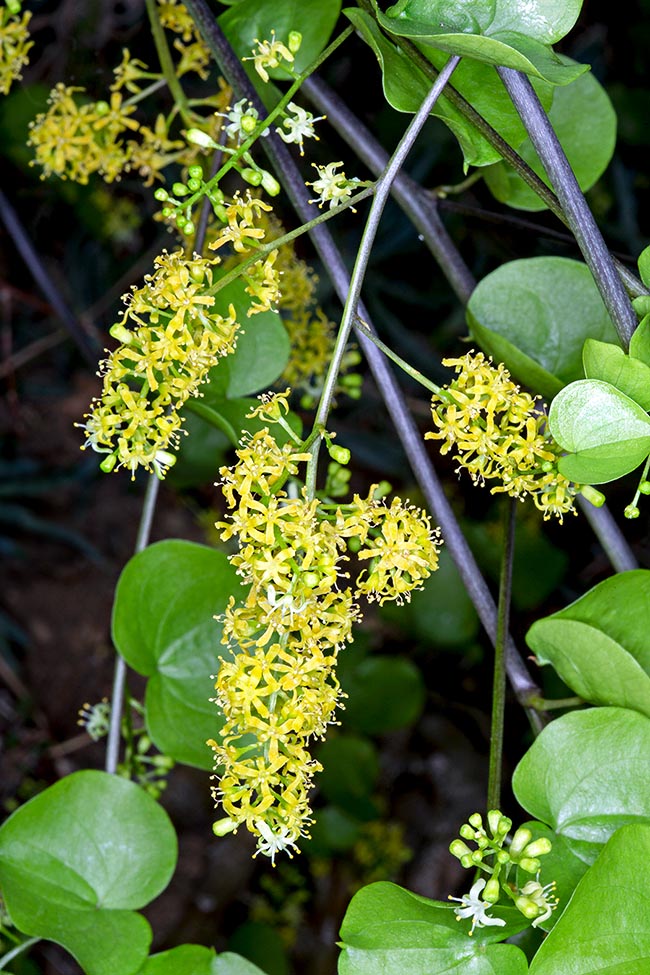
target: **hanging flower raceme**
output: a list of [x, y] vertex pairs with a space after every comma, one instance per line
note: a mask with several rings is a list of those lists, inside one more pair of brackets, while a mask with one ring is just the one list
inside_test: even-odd
[[179, 251], [172, 254], [164, 253], [154, 261], [155, 273], [146, 277], [144, 286], [125, 296], [126, 309], [119, 323], [111, 328], [111, 334], [123, 343], [102, 363], [103, 388], [101, 396], [95, 399], [84, 424], [77, 424], [85, 430], [87, 442], [82, 446], [107, 455], [101, 466], [106, 471], [126, 467], [133, 473], [140, 466], [162, 477], [176, 457], [169, 451], [177, 446], [181, 427], [180, 409], [197, 391], [218, 359], [234, 350], [239, 325], [234, 307], [230, 305], [227, 316], [215, 311], [215, 297], [208, 292], [213, 282], [213, 270], [220, 259], [187, 258]]
[[25, 12], [20, 16], [21, 3], [16, 0], [12, 3], [4, 3], [0, 14], [0, 94], [8, 94], [13, 82], [22, 78], [22, 69], [28, 64], [28, 53], [33, 44], [30, 38], [28, 27], [31, 16], [31, 12]]
[[[374, 488], [365, 500], [356, 495], [350, 504], [340, 506], [307, 497], [304, 490], [284, 490], [288, 478], [294, 478], [311, 456], [294, 434], [282, 446], [267, 426], [242, 441], [234, 467], [221, 469], [223, 490], [231, 514], [219, 526], [224, 540], [236, 536], [240, 550], [230, 558], [250, 590], [242, 603], [231, 599], [223, 620], [223, 641], [233, 652], [220, 660], [215, 700], [225, 719], [219, 741], [211, 740], [216, 766], [224, 769], [213, 791], [228, 817], [214, 825], [217, 834], [244, 824], [258, 839], [258, 851], [273, 858], [280, 851], [294, 849], [311, 824], [309, 797], [313, 776], [321, 767], [309, 754], [310, 740], [324, 737], [327, 726], [333, 722], [341, 694], [335, 670], [338, 653], [352, 638], [353, 623], [361, 617], [357, 599], [362, 592], [369, 598], [402, 600], [436, 568], [438, 541], [426, 515], [396, 499], [390, 507], [374, 498]], [[255, 413], [271, 425], [279, 424], [287, 432], [288, 391], [265, 400]], [[372, 567], [352, 586], [346, 583], [350, 540]]]
[[483, 485], [486, 480], [498, 479], [501, 483], [491, 489], [493, 493], [504, 492], [513, 497], [523, 499], [529, 494], [546, 519], [554, 515], [561, 521], [565, 513], [575, 513], [574, 500], [580, 489], [556, 470], [561, 450], [547, 431], [546, 416], [537, 400], [516, 386], [503, 363], [497, 367], [481, 353], [470, 352], [463, 357], [443, 360], [443, 364], [456, 366], [457, 378], [432, 399], [432, 414], [435, 430], [424, 435], [426, 439], [443, 440], [442, 453], [455, 451], [455, 458], [470, 474], [474, 483]]

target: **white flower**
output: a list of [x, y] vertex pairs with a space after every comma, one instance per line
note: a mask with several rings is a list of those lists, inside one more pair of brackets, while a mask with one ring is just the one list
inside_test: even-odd
[[[259, 114], [250, 101], [244, 98], [228, 109], [226, 113], [218, 113], [214, 114], [225, 119], [230, 123], [225, 126], [225, 132], [231, 140], [237, 139], [238, 145], [250, 136], [259, 121]], [[268, 127], [262, 134], [263, 137], [269, 134]]]
[[318, 196], [317, 198], [308, 202], [317, 203], [321, 209], [325, 203], [329, 203], [329, 209], [333, 209], [343, 201], [348, 199], [360, 181], [356, 178], [347, 179], [344, 172], [336, 174], [335, 170], [344, 164], [340, 161], [330, 163], [325, 166], [320, 166], [316, 164], [312, 164], [317, 171], [319, 179], [305, 185], [312, 186]]
[[[538, 909], [539, 913], [532, 922], [532, 926], [536, 927], [549, 918], [552, 912], [557, 907], [558, 899], [552, 894], [556, 886], [555, 881], [543, 886], [537, 881], [528, 881], [520, 891], [520, 895], [528, 900]], [[525, 911], [525, 916], [530, 916]]]
[[487, 912], [493, 905], [480, 899], [480, 895], [486, 885], [486, 879], [479, 879], [474, 884], [469, 893], [459, 898], [451, 896], [447, 899], [457, 901], [464, 906], [453, 909], [458, 920], [472, 918], [472, 924], [469, 934], [472, 935], [475, 927], [492, 926], [490, 925], [504, 926], [506, 922], [502, 919], [489, 916]]
[[273, 833], [268, 824], [261, 820], [258, 820], [253, 824], [259, 833], [257, 848], [255, 855], [256, 856], [260, 853], [271, 858], [272, 865], [275, 866], [275, 854], [286, 849], [290, 857], [289, 847], [297, 848], [295, 841], [298, 837], [290, 832], [286, 826], [282, 826], [277, 834]]
[[[281, 127], [276, 128], [276, 133], [287, 143], [297, 143], [300, 147], [300, 154], [304, 155], [303, 139], [314, 138], [318, 140], [314, 130], [314, 123], [321, 120], [325, 119], [325, 116], [317, 117], [291, 101], [286, 108], [296, 117], [286, 116]], [[288, 132], [283, 131], [284, 127]]]

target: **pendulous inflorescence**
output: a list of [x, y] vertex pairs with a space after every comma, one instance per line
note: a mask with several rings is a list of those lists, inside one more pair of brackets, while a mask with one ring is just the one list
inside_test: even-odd
[[540, 402], [514, 384], [504, 364], [496, 366], [480, 352], [471, 351], [463, 357], [444, 359], [443, 364], [456, 367], [457, 378], [432, 397], [432, 417], [436, 429], [425, 434], [425, 439], [443, 440], [442, 454], [454, 451], [461, 468], [468, 470], [474, 483], [482, 485], [495, 479], [500, 482], [492, 488], [492, 493], [502, 492], [519, 499], [531, 496], [537, 508], [542, 511], [545, 521], [554, 515], [561, 521], [566, 513], [575, 513], [574, 501], [581, 488], [559, 473], [557, 466], [562, 451], [547, 431], [547, 419]]
[[[319, 763], [309, 755], [310, 741], [324, 737], [327, 726], [333, 722], [342, 695], [335, 671], [338, 652], [352, 640], [352, 627], [362, 614], [357, 599], [404, 602], [438, 565], [439, 534], [425, 513], [396, 497], [389, 505], [377, 498], [374, 486], [365, 499], [357, 495], [346, 505], [310, 497], [294, 481], [311, 455], [286, 424], [287, 392], [265, 401], [255, 413], [269, 424], [241, 441], [235, 466], [221, 469], [223, 490], [230, 513], [218, 526], [224, 540], [236, 537], [240, 549], [230, 558], [249, 590], [242, 603], [232, 598], [223, 619], [223, 641], [231, 651], [220, 659], [215, 700], [225, 720], [218, 740], [210, 740], [219, 774], [213, 793], [227, 816], [214, 826], [217, 833], [244, 825], [257, 837], [258, 851], [274, 859], [277, 851], [294, 849], [311, 824], [309, 793]], [[350, 583], [348, 551], [352, 550], [364, 566]], [[337, 456], [344, 460], [345, 449], [338, 447]]]

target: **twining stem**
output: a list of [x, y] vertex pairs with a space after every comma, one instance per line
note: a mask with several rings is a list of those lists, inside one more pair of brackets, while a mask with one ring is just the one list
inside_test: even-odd
[[378, 348], [407, 374], [416, 381], [431, 392], [437, 395], [441, 394], [441, 388], [431, 381], [418, 370], [413, 367], [396, 353], [378, 337], [357, 314], [354, 320], [354, 328], [365, 336]]
[[183, 121], [188, 126], [192, 121], [192, 113], [189, 107], [185, 93], [178, 79], [165, 34], [158, 15], [156, 0], [145, 0], [146, 9], [150, 23], [153, 38], [161, 68], [170, 91]]
[[5, 969], [7, 964], [23, 952], [42, 940], [40, 937], [32, 937], [20, 943], [0, 958], [0, 970]]
[[[110, 725], [108, 734], [105, 767], [106, 773], [115, 774], [117, 769], [121, 736], [121, 725], [126, 674], [126, 664], [122, 656], [117, 653], [115, 667], [111, 703]], [[149, 542], [160, 482], [155, 475], [149, 475], [134, 551], [134, 555], [146, 549]]]
[[637, 318], [605, 242], [583, 194], [567, 157], [529, 79], [522, 73], [510, 68], [497, 68], [502, 80], [554, 188], [568, 224], [575, 237], [625, 349], [637, 326]]
[[506, 646], [510, 608], [514, 551], [516, 507], [517, 501], [512, 497], [505, 502], [504, 515], [504, 536], [497, 613], [497, 628], [494, 646], [494, 669], [487, 802], [487, 809], [499, 809], [501, 802], [501, 787], [506, 678]]
[[[451, 103], [470, 123], [476, 127], [485, 139], [513, 168], [522, 179], [538, 196], [549, 210], [565, 225], [569, 225], [561, 204], [557, 197], [524, 160], [452, 85], [449, 85], [444, 95]], [[390, 38], [411, 59], [428, 79], [433, 80], [438, 76], [438, 71], [413, 42], [404, 37]], [[633, 272], [617, 259], [613, 259], [615, 266], [627, 290], [632, 297], [649, 294], [648, 290]], [[375, 18], [375, 11], [371, 0], [358, 0], [358, 5]]]
[[[316, 414], [314, 428], [326, 426], [346, 348], [357, 310], [362, 286], [380, 220], [388, 199], [393, 180], [404, 164], [405, 160], [435, 104], [460, 60], [459, 56], [452, 56], [444, 67], [409, 125], [376, 185], [374, 197], [366, 223], [353, 268], [338, 334]], [[314, 497], [318, 455], [321, 439], [317, 438], [312, 448], [312, 456], [308, 465], [306, 485], [308, 496]]]

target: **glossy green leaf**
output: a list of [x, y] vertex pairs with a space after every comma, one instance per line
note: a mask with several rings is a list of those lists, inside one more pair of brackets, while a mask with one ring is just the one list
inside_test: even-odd
[[[585, 192], [598, 180], [611, 160], [616, 142], [616, 115], [606, 92], [593, 75], [589, 72], [565, 87], [556, 88], [549, 113], [549, 118], [570, 163], [581, 189]], [[545, 205], [508, 162], [501, 162], [485, 171], [485, 180], [493, 195], [501, 202], [522, 210], [535, 211], [545, 209]], [[530, 140], [526, 138], [519, 146], [512, 144], [522, 158], [544, 182], [550, 185], [544, 169]]]
[[143, 968], [139, 971], [137, 975], [263, 975], [262, 970], [246, 959], [228, 951], [217, 956], [214, 949], [192, 944], [185, 944], [149, 957]]
[[451, 4], [443, 0], [401, 0], [384, 14], [377, 10], [378, 21], [390, 33], [430, 45], [451, 54], [471, 58], [491, 64], [510, 67], [541, 78], [553, 84], [568, 84], [585, 71], [587, 67], [572, 63], [553, 52], [547, 40], [541, 41], [540, 37], [554, 36], [561, 28], [559, 23], [573, 23], [579, 9], [579, 4], [566, 4], [568, 17], [557, 19], [552, 10], [550, 17], [545, 14], [547, 4], [525, 3], [521, 0], [500, 0], [495, 4], [476, 4], [471, 11], [462, 3]]
[[[644, 363], [645, 365], [650, 366], [650, 314], [646, 314], [635, 330], [630, 340], [629, 351], [630, 355]], [[647, 296], [647, 300], [650, 304], [650, 296]]]
[[382, 656], [365, 658], [342, 679], [342, 688], [348, 696], [342, 720], [345, 728], [370, 734], [390, 731], [410, 724], [418, 718], [423, 708], [426, 693], [422, 677], [417, 667], [406, 658], [394, 656]]
[[496, 362], [504, 362], [515, 378], [550, 399], [566, 384], [583, 376], [581, 356], [584, 341], [589, 337], [617, 343], [617, 336], [589, 269], [580, 262], [564, 258], [542, 257], [513, 261], [501, 266], [482, 280], [471, 295], [467, 310], [467, 321], [473, 336]]
[[222, 552], [182, 540], [167, 540], [150, 546], [129, 561], [118, 580], [113, 615], [113, 637], [116, 647], [130, 666], [149, 678], [145, 698], [147, 727], [153, 741], [161, 751], [184, 763], [206, 769], [212, 768], [212, 754], [205, 742], [216, 735], [223, 721], [210, 699], [213, 687], [210, 677], [217, 669], [219, 656], [227, 652], [220, 644], [221, 626], [213, 617], [224, 612], [230, 596], [242, 597], [240, 580]]
[[650, 720], [638, 712], [622, 708], [602, 707], [569, 713], [555, 720], [543, 730], [515, 769], [512, 784], [517, 801], [535, 818], [547, 824], [564, 837], [575, 855], [587, 862], [593, 862], [608, 838], [620, 827], [632, 822], [650, 822], [650, 779], [648, 775], [648, 756], [650, 752]]
[[614, 386], [641, 406], [646, 411], [650, 409], [650, 367], [637, 358], [626, 355], [620, 347], [588, 338], [583, 349], [583, 367], [587, 378], [600, 379]]
[[[296, 72], [301, 72], [320, 54], [327, 44], [340, 12], [341, 0], [278, 0], [271, 4], [253, 0], [241, 0], [218, 18], [220, 26], [239, 57], [249, 57], [258, 40], [270, 40], [274, 30], [277, 39], [286, 44], [290, 30], [302, 33], [302, 42], [293, 65]], [[288, 73], [282, 69], [269, 69], [270, 78], [289, 79]]]
[[316, 758], [324, 767], [318, 778], [318, 786], [324, 797], [348, 813], [361, 819], [374, 817], [377, 808], [370, 798], [376, 786], [379, 775], [379, 759], [376, 748], [370, 740], [359, 736], [347, 734], [336, 734], [328, 737], [316, 750]]
[[650, 970], [650, 882], [645, 868], [650, 858], [650, 825], [626, 825], [613, 835], [594, 864], [582, 879], [564, 913], [535, 956], [530, 966], [530, 975], [639, 975]]
[[552, 403], [549, 415], [549, 427], [554, 440], [570, 454], [560, 459], [559, 469], [568, 479], [581, 483], [604, 483], [620, 477], [638, 467], [650, 452], [650, 418], [640, 406], [613, 386], [600, 380], [587, 379], [572, 383], [561, 391]]
[[550, 663], [573, 691], [591, 703], [634, 708], [650, 717], [650, 644], [647, 637], [650, 630], [650, 570], [634, 570], [618, 574], [603, 581], [578, 600], [555, 614], [535, 622], [525, 638], [541, 664]]
[[129, 975], [138, 971], [146, 957], [152, 935], [147, 921], [134, 911], [146, 905], [166, 887], [175, 867], [177, 852], [176, 834], [166, 813], [149, 795], [132, 782], [99, 771], [89, 770], [70, 774], [19, 808], [0, 828], [0, 883], [5, 904], [15, 926], [25, 934], [57, 942], [70, 952], [88, 975]]
[[650, 287], [650, 246], [647, 246], [642, 252], [638, 259], [638, 263], [639, 273], [644, 284], [648, 287]]
[[351, 900], [341, 928], [342, 954], [339, 960], [339, 975], [442, 975], [453, 971], [471, 971], [473, 975], [523, 975], [528, 971], [524, 954], [516, 946], [494, 944], [526, 928], [529, 924], [516, 909], [509, 907], [496, 907], [490, 913], [507, 921], [504, 927], [491, 926], [476, 929], [473, 936], [469, 938], [470, 920], [457, 921], [451, 904], [432, 901], [392, 884], [380, 882], [362, 888]]
[[[381, 68], [384, 94], [390, 105], [398, 111], [413, 113], [417, 110], [432, 84], [424, 74], [379, 28], [374, 18], [358, 8], [348, 8], [344, 12], [374, 52]], [[525, 129], [495, 69], [490, 65], [464, 59], [454, 72], [453, 85], [507, 142], [516, 147], [526, 138]], [[478, 129], [442, 94], [431, 113], [446, 123], [458, 140], [467, 166], [487, 166], [501, 159], [500, 153], [487, 142]], [[535, 78], [535, 88], [545, 108], [550, 108], [554, 88]], [[423, 52], [439, 70], [446, 60], [446, 54], [424, 47]]]

